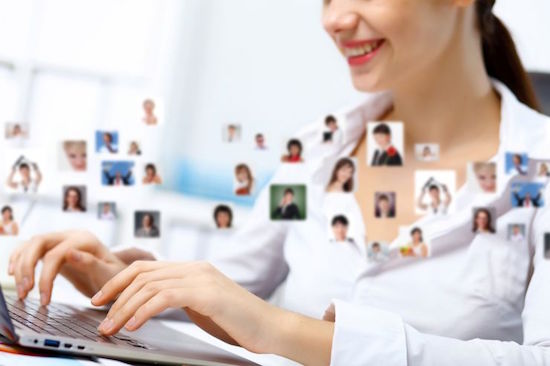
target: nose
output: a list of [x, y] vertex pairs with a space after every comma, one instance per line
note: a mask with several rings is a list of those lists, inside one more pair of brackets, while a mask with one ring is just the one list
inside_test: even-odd
[[357, 28], [360, 18], [350, 5], [354, 1], [344, 0], [333, 0], [324, 6], [323, 13], [323, 25], [326, 31], [331, 37], [335, 38], [343, 34], [350, 33]]

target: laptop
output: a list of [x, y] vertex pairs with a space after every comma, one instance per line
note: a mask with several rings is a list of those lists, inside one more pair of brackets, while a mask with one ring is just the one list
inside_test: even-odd
[[59, 353], [84, 356], [96, 356], [126, 361], [133, 361], [149, 364], [166, 364], [216, 366], [225, 365], [256, 365], [256, 364], [194, 338], [174, 330], [153, 319], [148, 322], [139, 330], [131, 333], [123, 330], [114, 336], [108, 337], [99, 335], [97, 328], [106, 313], [102, 311], [54, 303], [46, 307], [41, 307], [38, 300], [30, 299], [20, 302], [14, 292], [3, 291], [0, 285], [0, 336], [8, 343], [28, 348], [52, 351]]

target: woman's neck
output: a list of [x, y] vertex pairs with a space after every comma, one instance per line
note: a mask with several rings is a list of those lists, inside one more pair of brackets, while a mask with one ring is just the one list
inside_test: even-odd
[[500, 100], [485, 69], [481, 47], [478, 42], [471, 41], [471, 37], [466, 36], [453, 41], [453, 48], [445, 51], [429, 70], [417, 74], [416, 80], [408, 79], [393, 89], [394, 107], [389, 118], [405, 122], [405, 136], [406, 142], [414, 143], [429, 142], [439, 143], [444, 151], [448, 146], [479, 141], [492, 137], [498, 129], [500, 118]]

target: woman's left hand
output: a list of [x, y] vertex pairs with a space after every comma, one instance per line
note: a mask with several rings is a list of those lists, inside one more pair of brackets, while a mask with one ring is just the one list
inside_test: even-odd
[[92, 303], [97, 306], [105, 305], [116, 298], [106, 318], [99, 327], [99, 331], [105, 335], [115, 334], [123, 327], [131, 331], [138, 329], [149, 319], [169, 308], [183, 308], [194, 322], [209, 333], [229, 343], [239, 345], [255, 352], [267, 352], [274, 335], [273, 329], [280, 329], [282, 320], [287, 313], [265, 302], [230, 280], [209, 264], [200, 262], [190, 263], [179, 263], [144, 261], [137, 261], [108, 281], [92, 299]]

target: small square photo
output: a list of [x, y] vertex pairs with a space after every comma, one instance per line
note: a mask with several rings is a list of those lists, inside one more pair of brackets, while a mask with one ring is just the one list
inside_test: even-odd
[[270, 190], [270, 214], [271, 220], [279, 221], [292, 220], [305, 220], [307, 216], [307, 189], [305, 185], [271, 185]]
[[496, 213], [496, 209], [493, 207], [478, 207], [473, 209], [472, 228], [472, 232], [477, 234], [481, 234], [485, 233], [492, 234], [496, 233], [496, 220], [497, 222]]
[[100, 220], [111, 221], [115, 220], [117, 216], [116, 211], [116, 203], [114, 202], [100, 202], [98, 205], [98, 217]]
[[64, 212], [75, 213], [82, 213], [87, 211], [87, 200], [86, 193], [87, 195], [87, 190], [86, 186], [78, 185], [69, 185], [62, 188], [63, 193], [63, 197], [62, 208]]
[[96, 131], [96, 144], [95, 148], [97, 153], [108, 154], [114, 154], [118, 153], [119, 143], [119, 135], [117, 131]]
[[507, 228], [507, 237], [508, 241], [515, 242], [525, 242], [526, 238], [526, 225], [524, 224], [519, 224], [515, 223], [513, 224], [509, 224]]
[[402, 122], [367, 122], [367, 161], [369, 166], [377, 167], [380, 166], [402, 166], [404, 161], [404, 128]]
[[134, 230], [136, 238], [160, 238], [160, 218], [161, 214], [160, 211], [136, 211], [134, 217]]
[[516, 182], [511, 184], [511, 203], [513, 207], [534, 207], [536, 208], [543, 207], [545, 203], [544, 200], [544, 187], [545, 187], [543, 183], [529, 182]]
[[58, 152], [59, 167], [60, 171], [81, 172], [85, 172], [87, 169], [87, 142], [84, 140], [64, 140], [59, 145], [59, 154]]
[[505, 168], [506, 174], [511, 174], [528, 175], [528, 169], [529, 159], [527, 154], [525, 153], [511, 152], [507, 152], [505, 158]]
[[234, 123], [230, 123], [225, 125], [224, 125], [222, 129], [222, 141], [226, 143], [237, 143], [241, 141], [242, 135], [242, 127], [240, 124]]
[[415, 144], [415, 156], [418, 161], [425, 162], [432, 162], [439, 161], [439, 157], [440, 149], [439, 144], [433, 143], [421, 143], [419, 144]]
[[134, 166], [134, 162], [130, 161], [103, 161], [102, 164], [102, 173], [101, 182], [103, 186], [133, 186], [135, 183], [135, 178], [133, 172]]

